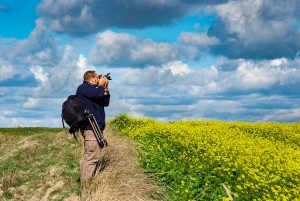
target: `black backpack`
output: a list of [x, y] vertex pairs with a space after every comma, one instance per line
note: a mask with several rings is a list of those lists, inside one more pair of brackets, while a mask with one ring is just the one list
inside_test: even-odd
[[75, 139], [76, 139], [75, 133], [81, 129], [84, 129], [87, 123], [87, 116], [86, 116], [83, 108], [82, 107], [80, 99], [77, 95], [70, 95], [64, 103], [63, 102], [62, 109], [62, 115], [61, 113], [63, 126], [64, 127], [64, 120], [70, 127], [69, 132], [74, 135]]

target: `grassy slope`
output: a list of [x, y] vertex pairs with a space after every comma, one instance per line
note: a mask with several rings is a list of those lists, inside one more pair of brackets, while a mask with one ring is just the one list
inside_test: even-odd
[[54, 128], [0, 128], [0, 200], [26, 200], [35, 201], [58, 200], [75, 201], [79, 200], [90, 201], [98, 200], [109, 201], [123, 201], [142, 200], [152, 201], [161, 200], [164, 194], [163, 189], [157, 187], [156, 183], [144, 173], [138, 166], [134, 142], [126, 138], [115, 134], [109, 126], [105, 131], [105, 136], [109, 144], [107, 148], [101, 151], [101, 164], [102, 170], [91, 183], [81, 188], [77, 181], [79, 177], [79, 163], [82, 151], [82, 138], [78, 136], [79, 142], [75, 141], [72, 136], [69, 135], [67, 130]]
[[80, 191], [80, 185], [76, 182], [79, 177], [79, 162], [81, 154], [81, 144], [76, 141], [69, 135], [67, 130], [62, 129], [40, 128], [0, 128], [0, 200], [63, 200], [72, 195], [79, 195]]

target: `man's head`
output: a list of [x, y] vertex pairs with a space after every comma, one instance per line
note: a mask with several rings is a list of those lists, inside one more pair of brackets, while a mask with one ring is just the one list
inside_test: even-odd
[[90, 70], [85, 72], [83, 77], [84, 81], [89, 83], [93, 85], [104, 86], [106, 89], [108, 85], [108, 81], [107, 78], [103, 76], [100, 79], [98, 76], [96, 72], [92, 70]]
[[89, 70], [85, 72], [83, 77], [84, 81], [94, 85], [98, 85], [98, 79], [97, 74], [96, 72], [92, 70]]

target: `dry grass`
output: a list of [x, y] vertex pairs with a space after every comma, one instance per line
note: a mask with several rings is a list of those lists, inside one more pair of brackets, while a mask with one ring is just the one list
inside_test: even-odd
[[81, 148], [80, 144], [73, 139], [71, 137], [66, 131], [61, 132], [55, 132], [42, 135], [38, 133], [34, 134], [26, 135], [17, 134], [13, 135], [4, 134], [0, 132], [0, 200], [28, 200], [32, 201], [63, 200], [67, 197], [80, 193], [80, 185], [76, 181], [79, 176], [79, 169], [78, 165], [80, 157], [80, 152]]
[[125, 137], [114, 134], [113, 129], [108, 126], [104, 134], [110, 146], [102, 150], [102, 156], [99, 165], [99, 173], [80, 191], [80, 184], [76, 181], [79, 177], [79, 163], [81, 156], [83, 140], [78, 136], [79, 143], [74, 140], [66, 131], [58, 132], [49, 132], [44, 135], [34, 134], [34, 129], [29, 130], [33, 133], [26, 135], [9, 135], [0, 132], [0, 200], [18, 200], [41, 201], [52, 200], [65, 201], [151, 201], [162, 200], [165, 193], [154, 181], [139, 168], [135, 145], [133, 141]]
[[134, 142], [124, 137], [116, 136], [113, 132], [112, 128], [108, 127], [104, 134], [110, 146], [102, 150], [102, 155], [99, 168], [100, 170], [93, 180], [82, 189], [82, 200], [87, 201], [150, 201], [161, 200], [165, 192], [156, 184], [154, 180], [145, 175], [142, 170], [138, 167], [137, 154], [134, 147], [135, 147]]

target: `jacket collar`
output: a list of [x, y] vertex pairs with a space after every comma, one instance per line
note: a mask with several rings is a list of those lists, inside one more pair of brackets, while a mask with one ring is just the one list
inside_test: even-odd
[[94, 85], [88, 82], [84, 81], [83, 80], [83, 84], [87, 84], [93, 86], [97, 86], [95, 85]]

